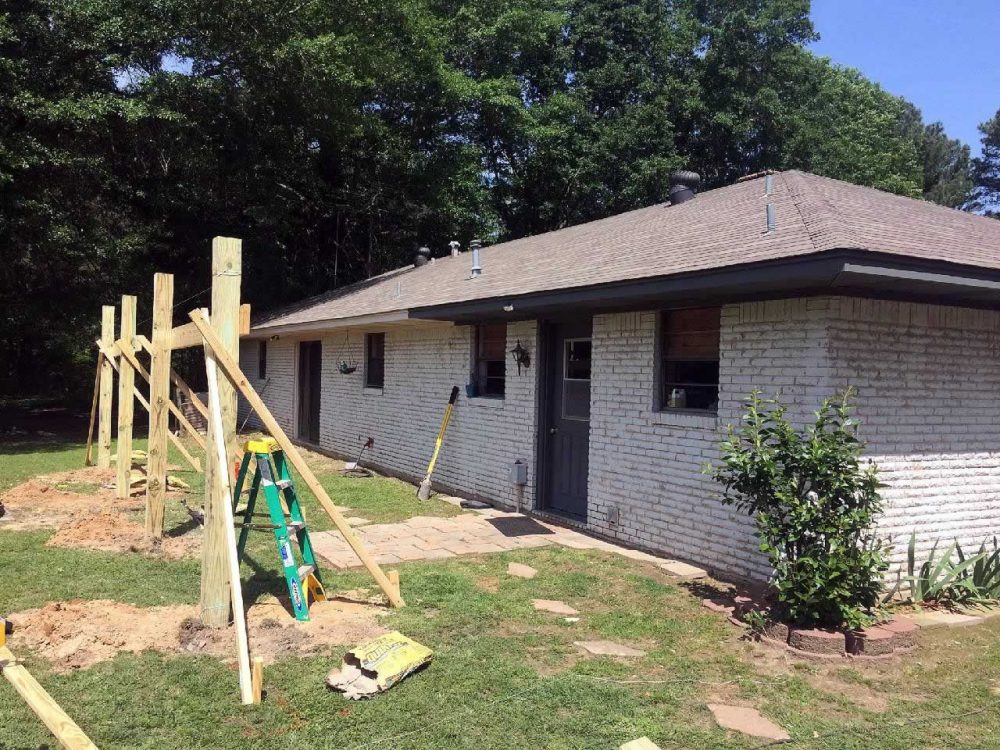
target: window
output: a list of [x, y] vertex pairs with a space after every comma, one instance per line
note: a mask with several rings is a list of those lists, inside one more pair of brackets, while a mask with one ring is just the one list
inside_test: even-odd
[[563, 358], [562, 409], [562, 418], [567, 419], [588, 420], [590, 416], [590, 392], [592, 345], [591, 339], [566, 339], [564, 346]]
[[366, 363], [365, 374], [365, 386], [371, 388], [384, 388], [385, 358], [385, 333], [371, 333], [365, 336]]
[[260, 341], [258, 345], [258, 379], [262, 380], [266, 379], [267, 351], [267, 341]]
[[476, 326], [475, 331], [474, 370], [474, 380], [477, 396], [503, 398], [505, 393], [506, 339], [506, 324], [485, 324]]
[[661, 316], [661, 339], [660, 404], [662, 409], [669, 410], [678, 409], [711, 412], [717, 412], [719, 385], [719, 359], [720, 307], [666, 311]]

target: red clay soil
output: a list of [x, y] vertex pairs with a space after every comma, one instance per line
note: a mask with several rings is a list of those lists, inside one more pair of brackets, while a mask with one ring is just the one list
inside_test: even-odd
[[[93, 466], [33, 478], [0, 494], [0, 500], [5, 506], [8, 515], [0, 521], [0, 528], [17, 529], [41, 528], [57, 526], [71, 518], [109, 510], [114, 502], [113, 488], [115, 479], [115, 469], [100, 469]], [[96, 493], [82, 493], [72, 491], [66, 487], [76, 483], [101, 485]], [[119, 506], [118, 510], [127, 510], [131, 508]]]
[[49, 547], [78, 548], [116, 552], [132, 552], [158, 556], [171, 560], [194, 557], [199, 553], [201, 536], [200, 529], [178, 537], [166, 537], [161, 540], [154, 540], [147, 537], [144, 526], [119, 513], [104, 513], [83, 517], [63, 525], [45, 544]]
[[[13, 648], [16, 652], [29, 651], [50, 661], [55, 672], [68, 672], [114, 658], [119, 653], [153, 650], [168, 654], [204, 654], [235, 659], [235, 628], [212, 630], [201, 625], [195, 604], [145, 608], [106, 600], [55, 602], [9, 616], [14, 625]], [[311, 608], [311, 621], [303, 623], [296, 621], [281, 603], [272, 599], [253, 604], [248, 615], [251, 653], [269, 663], [285, 655], [323, 652], [331, 646], [352, 646], [387, 631], [378, 621], [387, 610], [365, 603], [342, 600], [314, 603]]]

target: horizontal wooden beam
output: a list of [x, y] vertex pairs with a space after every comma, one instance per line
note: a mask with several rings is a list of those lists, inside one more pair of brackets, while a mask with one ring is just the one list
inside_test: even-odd
[[[203, 345], [203, 339], [201, 334], [192, 322], [181, 326], [174, 327], [171, 332], [171, 348], [175, 350]], [[251, 305], [242, 303], [239, 310], [239, 336], [247, 336], [250, 332], [250, 321]]]
[[[209, 419], [209, 413], [207, 407], [193, 390], [172, 367], [169, 372], [171, 380], [180, 392], [184, 393], [196, 410], [207, 420]], [[148, 338], [143, 335], [137, 335], [136, 340], [139, 346], [151, 354], [151, 343]]]

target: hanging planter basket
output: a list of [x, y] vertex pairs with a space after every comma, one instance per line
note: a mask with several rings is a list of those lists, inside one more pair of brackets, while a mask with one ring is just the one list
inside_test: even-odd
[[341, 353], [344, 357], [339, 360], [337, 367], [339, 374], [348, 375], [356, 372], [358, 368], [358, 364], [354, 358], [350, 356], [350, 342], [349, 331], [341, 348]]

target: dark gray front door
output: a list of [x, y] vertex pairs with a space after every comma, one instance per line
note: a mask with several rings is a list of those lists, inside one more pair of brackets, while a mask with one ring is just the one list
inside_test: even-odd
[[592, 320], [553, 323], [549, 326], [544, 379], [546, 412], [542, 431], [545, 483], [542, 507], [586, 522], [589, 438]]
[[319, 441], [322, 345], [320, 341], [304, 341], [299, 344], [298, 382], [299, 395], [298, 402], [298, 438], [317, 445]]

